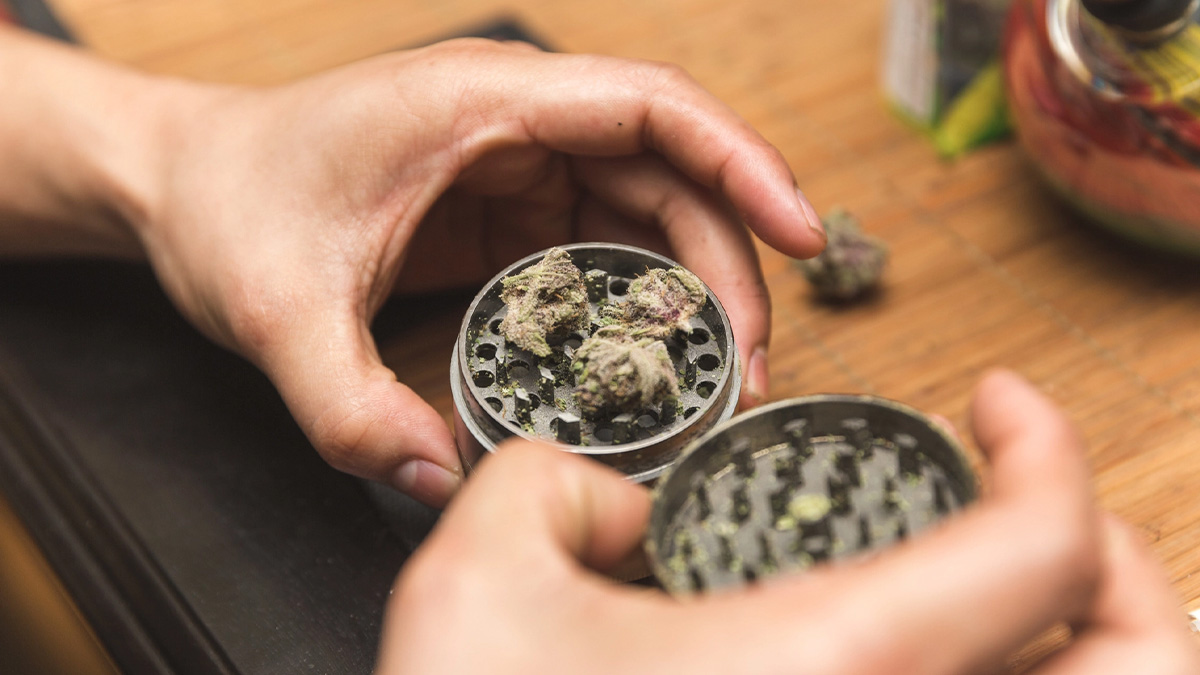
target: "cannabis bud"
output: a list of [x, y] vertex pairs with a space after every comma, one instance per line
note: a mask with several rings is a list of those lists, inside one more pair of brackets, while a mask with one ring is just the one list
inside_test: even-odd
[[601, 328], [581, 344], [574, 357], [572, 367], [577, 376], [576, 397], [581, 410], [586, 416], [593, 417], [605, 412], [632, 412], [657, 405], [669, 397], [678, 397], [680, 392], [674, 367], [665, 344], [653, 338], [634, 338], [625, 328], [618, 326], [607, 326]]
[[590, 325], [588, 297], [582, 274], [565, 250], [556, 247], [549, 250], [542, 260], [520, 272], [502, 279], [501, 298], [509, 309], [500, 326], [501, 333], [515, 345], [541, 357], [548, 357], [551, 353], [547, 337], [565, 337], [573, 331], [587, 329]]
[[877, 286], [887, 260], [887, 246], [879, 239], [862, 232], [857, 218], [839, 207], [830, 212], [822, 221], [827, 233], [827, 245], [824, 251], [812, 259], [796, 261], [796, 265], [813, 286], [818, 296], [830, 300], [848, 301], [860, 297]]
[[666, 340], [676, 331], [690, 332], [690, 319], [705, 306], [707, 296], [704, 285], [695, 275], [681, 267], [676, 266], [669, 269], [655, 268], [636, 278], [629, 286], [626, 302], [605, 307], [601, 314], [601, 321], [626, 326], [632, 336]]

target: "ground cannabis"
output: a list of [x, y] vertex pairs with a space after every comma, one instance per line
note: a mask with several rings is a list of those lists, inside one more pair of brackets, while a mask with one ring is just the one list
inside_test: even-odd
[[551, 356], [551, 349], [547, 339], [553, 337], [565, 337], [573, 331], [588, 329], [590, 323], [588, 298], [583, 276], [565, 250], [556, 247], [549, 250], [540, 262], [502, 280], [501, 298], [508, 307], [508, 311], [500, 326], [500, 331], [510, 342], [541, 357]]
[[887, 259], [887, 247], [881, 240], [861, 231], [859, 220], [847, 211], [839, 208], [831, 211], [822, 221], [827, 233], [827, 245], [824, 251], [812, 259], [795, 261], [797, 266], [812, 285], [818, 296], [826, 300], [849, 301], [862, 296], [877, 287]]
[[680, 396], [675, 369], [665, 344], [657, 339], [645, 337], [635, 337], [623, 326], [607, 326], [601, 328], [581, 344], [575, 355], [572, 367], [577, 376], [576, 397], [581, 410], [587, 416], [594, 417], [604, 413], [634, 412], [654, 405], [671, 396]]
[[707, 295], [704, 285], [695, 275], [681, 267], [676, 266], [669, 269], [655, 268], [635, 278], [628, 288], [626, 302], [607, 306], [602, 310], [601, 319], [606, 323], [624, 325], [634, 337], [647, 337], [663, 340], [670, 338], [675, 331], [690, 332], [690, 319], [705, 306]]

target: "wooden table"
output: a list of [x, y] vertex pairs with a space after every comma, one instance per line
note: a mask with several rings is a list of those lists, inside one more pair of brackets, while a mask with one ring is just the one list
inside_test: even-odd
[[[1189, 610], [1200, 607], [1200, 402], [1200, 265], [1162, 260], [1100, 234], [1069, 213], [1043, 189], [1012, 143], [995, 146], [953, 163], [940, 162], [927, 142], [885, 110], [877, 82], [885, 1], [761, 0], [749, 3], [709, 0], [616, 0], [602, 4], [565, 0], [261, 0], [56, 0], [52, 4], [75, 34], [99, 53], [147, 70], [230, 82], [275, 83], [373, 54], [451, 35], [498, 15], [512, 15], [558, 50], [601, 53], [677, 62], [741, 113], [786, 155], [806, 193], [821, 212], [841, 203], [861, 215], [867, 229], [887, 240], [894, 254], [884, 295], [875, 302], [840, 310], [816, 304], [786, 258], [764, 248], [761, 255], [775, 302], [771, 368], [774, 398], [817, 392], [860, 391], [896, 398], [965, 426], [971, 389], [985, 369], [999, 364], [1023, 373], [1063, 405], [1087, 436], [1101, 504], [1136, 525], [1148, 538]], [[447, 360], [463, 307], [453, 305], [383, 345], [386, 357], [402, 377], [449, 415]]]

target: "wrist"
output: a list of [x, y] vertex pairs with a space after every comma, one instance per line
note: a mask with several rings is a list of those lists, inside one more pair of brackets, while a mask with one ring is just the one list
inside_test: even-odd
[[147, 232], [161, 216], [166, 180], [192, 120], [206, 100], [206, 85], [123, 70], [120, 82], [114, 82], [116, 108], [92, 121], [97, 125], [75, 139], [80, 184], [82, 215], [95, 220], [118, 250], [117, 255], [143, 257]]
[[6, 94], [12, 94], [0, 124], [0, 255], [96, 255], [133, 258], [143, 257], [140, 232], [153, 214], [172, 135], [203, 86], [138, 73], [91, 57], [81, 51], [8, 29], [0, 29], [0, 71], [6, 72]]

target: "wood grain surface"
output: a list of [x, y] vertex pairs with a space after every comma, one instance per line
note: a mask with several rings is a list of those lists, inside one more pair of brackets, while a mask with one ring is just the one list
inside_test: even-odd
[[[867, 229], [888, 241], [893, 254], [884, 294], [869, 303], [840, 309], [816, 303], [788, 259], [763, 247], [762, 259], [773, 297], [772, 398], [831, 391], [873, 392], [940, 414], [966, 429], [970, 391], [986, 368], [1003, 365], [1021, 372], [1063, 405], [1088, 439], [1099, 501], [1137, 526], [1151, 543], [1188, 609], [1200, 608], [1200, 338], [1200, 263], [1165, 260], [1101, 234], [1073, 216], [1044, 190], [1013, 144], [996, 145], [954, 163], [939, 162], [929, 143], [886, 111], [877, 83], [885, 0], [831, 2], [820, 0], [613, 0], [602, 4], [568, 0], [264, 0], [58, 0], [52, 3], [68, 26], [96, 52], [147, 70], [227, 82], [276, 83], [384, 51], [450, 36], [499, 15], [512, 16], [560, 51], [601, 53], [676, 62], [744, 116], [784, 153], [818, 211], [842, 204], [861, 216]], [[449, 414], [448, 356], [466, 302], [452, 299], [390, 336], [383, 348], [390, 366], [445, 413]]]

